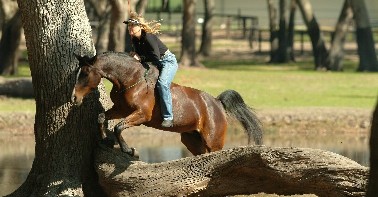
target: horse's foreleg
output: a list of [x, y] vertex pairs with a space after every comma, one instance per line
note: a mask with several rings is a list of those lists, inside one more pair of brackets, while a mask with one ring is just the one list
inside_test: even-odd
[[129, 148], [122, 136], [121, 134], [123, 130], [130, 127], [139, 125], [143, 123], [147, 120], [147, 116], [140, 110], [136, 110], [138, 111], [135, 111], [124, 119], [124, 120], [118, 123], [114, 128], [114, 132], [120, 145], [122, 151], [127, 153], [133, 156], [135, 152], [135, 149], [131, 148]]
[[135, 150], [134, 148], [130, 148], [125, 141], [122, 135], [121, 136], [122, 130], [123, 130], [127, 128], [124, 121], [120, 121], [114, 128], [114, 133], [117, 139], [119, 144], [122, 151], [132, 156], [134, 156]]

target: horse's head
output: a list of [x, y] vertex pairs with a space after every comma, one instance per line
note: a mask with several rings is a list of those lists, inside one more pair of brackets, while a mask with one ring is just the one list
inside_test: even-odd
[[79, 62], [79, 68], [77, 74], [75, 87], [74, 87], [71, 99], [74, 104], [79, 106], [82, 102], [84, 97], [92, 91], [96, 89], [101, 80], [101, 77], [100, 70], [94, 66], [96, 61], [96, 56], [92, 57], [84, 56], [80, 56], [75, 54], [75, 55]]

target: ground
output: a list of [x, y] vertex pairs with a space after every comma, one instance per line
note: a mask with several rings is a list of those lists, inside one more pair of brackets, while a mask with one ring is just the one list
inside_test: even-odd
[[[295, 108], [283, 110], [281, 109], [266, 109], [258, 110], [257, 113], [263, 124], [266, 129], [275, 129], [279, 131], [294, 132], [294, 133], [311, 132], [323, 132], [330, 131], [334, 132], [351, 133], [369, 132], [370, 126], [370, 122], [372, 111], [365, 109], [343, 108], [314, 108]], [[26, 112], [22, 113], [10, 112], [0, 113], [0, 132], [16, 135], [33, 135], [34, 116], [34, 112]], [[137, 132], [147, 132], [151, 128], [141, 127], [136, 129]], [[5, 99], [3, 96], [0, 100]]]

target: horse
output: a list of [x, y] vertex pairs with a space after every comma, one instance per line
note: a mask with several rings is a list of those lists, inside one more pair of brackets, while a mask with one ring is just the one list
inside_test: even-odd
[[79, 62], [79, 66], [76, 80], [71, 99], [74, 104], [78, 106], [83, 102], [83, 98], [92, 91], [96, 90], [102, 78], [108, 79], [113, 85], [110, 93], [110, 97], [114, 105], [104, 113], [99, 113], [98, 120], [102, 139], [106, 138], [104, 123], [108, 120], [117, 119], [122, 119], [114, 128], [113, 131], [122, 151], [132, 155], [136, 152], [134, 148], [129, 148], [121, 134], [124, 129], [143, 124], [148, 127], [152, 127], [156, 129], [180, 133], [182, 142], [193, 155], [198, 155], [223, 149], [228, 124], [231, 119], [235, 119], [240, 122], [248, 136], [248, 145], [253, 137], [256, 145], [262, 145], [262, 125], [252, 108], [247, 106], [239, 93], [233, 90], [227, 90], [223, 92], [216, 98], [203, 91], [189, 87], [182, 86], [175, 83], [171, 83], [171, 88], [174, 119], [174, 126], [167, 128], [161, 127], [162, 117], [160, 109], [158, 92], [154, 89], [159, 76], [159, 71], [156, 66], [141, 63], [130, 56], [126, 53], [114, 52], [105, 52], [92, 57], [75, 55]]

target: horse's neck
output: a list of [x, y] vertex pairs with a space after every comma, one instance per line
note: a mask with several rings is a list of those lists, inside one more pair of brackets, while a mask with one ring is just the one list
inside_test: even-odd
[[154, 85], [156, 83], [159, 73], [158, 69], [155, 66], [151, 65], [148, 67], [138, 64], [139, 65], [134, 65], [127, 67], [115, 67], [111, 65], [107, 64], [102, 66], [103, 76], [103, 77], [107, 79], [115, 86], [120, 90], [124, 89], [140, 80], [144, 80], [142, 79], [145, 78], [146, 82], [148, 81]]
[[121, 81], [120, 80], [120, 73], [118, 73], [116, 69], [114, 69], [111, 65], [107, 64], [108, 65], [102, 65], [101, 68], [102, 66], [101, 72], [102, 70], [102, 77], [107, 79], [115, 86], [119, 89], [121, 89], [122, 85]]

